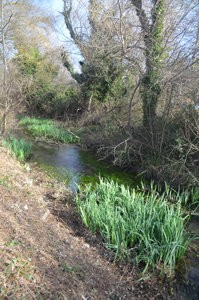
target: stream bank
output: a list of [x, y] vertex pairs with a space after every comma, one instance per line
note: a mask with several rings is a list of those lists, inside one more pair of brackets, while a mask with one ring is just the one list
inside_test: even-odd
[[167, 291], [172, 289], [172, 285], [158, 277], [153, 276], [137, 282], [140, 277], [135, 269], [130, 265], [121, 262], [116, 265], [113, 261], [113, 256], [102, 243], [100, 239], [85, 229], [75, 210], [71, 194], [63, 184], [49, 178], [34, 165], [30, 165], [30, 170], [16, 161], [10, 154], [8, 150], [0, 146], [0, 212], [1, 216], [0, 229], [0, 299], [24, 299], [51, 300], [55, 299], [65, 300], [100, 299], [105, 300], [110, 299], [155, 299], [159, 300], [176, 298]]

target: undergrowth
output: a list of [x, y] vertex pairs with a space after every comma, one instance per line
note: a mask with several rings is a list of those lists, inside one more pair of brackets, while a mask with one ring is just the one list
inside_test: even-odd
[[188, 217], [184, 217], [181, 207], [181, 200], [174, 204], [168, 203], [166, 192], [161, 195], [158, 194], [155, 189], [149, 194], [137, 191], [136, 189], [131, 190], [123, 185], [110, 181], [101, 179], [99, 184], [93, 189], [91, 185], [87, 186], [81, 197], [81, 194], [76, 197], [77, 205], [82, 218], [86, 226], [95, 232], [99, 232], [109, 248], [115, 251], [115, 259], [117, 256], [130, 259], [136, 263], [144, 262], [145, 266], [143, 273], [151, 267], [154, 269], [156, 265], [161, 265], [161, 273], [165, 272], [169, 270], [170, 275], [173, 270], [176, 263], [181, 259], [185, 252], [188, 245], [193, 238], [189, 237], [189, 232], [185, 232], [185, 224], [188, 220]]
[[25, 141], [23, 138], [17, 139], [12, 136], [8, 137], [10, 138], [5, 138], [3, 141], [3, 146], [5, 146], [9, 148], [10, 150], [12, 155], [16, 156], [16, 158], [20, 161], [24, 161], [24, 159], [31, 155], [31, 150], [32, 144]]
[[52, 140], [53, 141], [64, 143], [76, 143], [80, 141], [80, 139], [74, 134], [70, 133], [70, 129], [65, 129], [60, 125], [58, 123], [51, 121], [53, 120], [41, 119], [32, 118], [26, 117], [28, 118], [21, 118], [20, 121], [20, 125], [24, 127], [27, 132], [30, 136], [41, 138], [41, 137], [48, 141]]
[[[183, 206], [186, 210], [190, 210], [193, 212], [198, 208], [199, 204], [199, 190], [197, 185], [194, 185], [192, 186], [188, 189], [181, 189], [179, 185], [178, 190], [172, 189], [165, 181], [165, 186], [161, 188], [162, 187], [157, 187], [162, 194], [162, 190], [164, 189], [164, 194], [166, 198], [166, 200], [172, 203], [179, 203], [180, 201], [181, 206]], [[153, 182], [152, 181], [152, 186], [153, 186]], [[153, 190], [153, 188], [152, 187], [152, 192]]]

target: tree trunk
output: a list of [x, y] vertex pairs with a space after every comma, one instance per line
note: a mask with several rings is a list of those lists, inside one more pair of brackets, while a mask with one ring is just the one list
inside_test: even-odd
[[6, 131], [7, 118], [7, 114], [8, 113], [4, 112], [1, 123], [1, 135], [4, 135]]
[[141, 82], [141, 88], [140, 90], [142, 98], [143, 110], [143, 124], [145, 128], [149, 129], [153, 133], [155, 128], [156, 118], [156, 110], [159, 99], [161, 92], [160, 81], [160, 77], [161, 59], [163, 50], [162, 45], [162, 38], [163, 24], [164, 10], [165, 0], [153, 0], [153, 6], [151, 12], [151, 21], [150, 23], [142, 6], [142, 0], [131, 0], [132, 4], [136, 7], [136, 11], [141, 25], [145, 47], [145, 74]]
[[5, 26], [4, 23], [3, 4], [3, 0], [1, 0], [1, 24], [2, 42], [2, 54], [3, 58], [4, 74], [3, 89], [4, 107], [4, 112], [1, 124], [1, 134], [5, 134], [6, 130], [6, 121], [8, 109], [9, 104], [8, 101], [7, 84], [7, 64], [6, 53], [5, 36], [5, 27], [8, 25], [9, 21]]

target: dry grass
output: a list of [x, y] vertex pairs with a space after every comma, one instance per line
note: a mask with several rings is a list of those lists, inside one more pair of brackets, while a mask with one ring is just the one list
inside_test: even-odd
[[24, 299], [28, 300], [35, 299], [62, 299], [66, 300], [79, 299], [154, 299], [173, 299], [167, 293], [164, 285], [159, 278], [151, 278], [135, 283], [138, 278], [131, 266], [123, 264], [113, 264], [113, 257], [103, 245], [101, 241], [85, 229], [74, 208], [72, 196], [63, 186], [49, 179], [35, 167], [30, 172], [18, 164], [16, 160], [10, 156], [4, 148], [0, 146], [0, 300]]

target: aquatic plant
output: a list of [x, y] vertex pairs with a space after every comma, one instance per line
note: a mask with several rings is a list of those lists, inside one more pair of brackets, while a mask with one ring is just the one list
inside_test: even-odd
[[22, 138], [18, 139], [17, 139], [12, 136], [8, 137], [10, 138], [5, 138], [3, 141], [3, 145], [9, 148], [12, 154], [16, 156], [19, 161], [22, 161], [30, 155], [31, 151], [32, 144], [27, 142], [23, 139]]
[[159, 189], [159, 191], [161, 194], [163, 189], [165, 197], [169, 202], [174, 203], [180, 202], [183, 207], [187, 209], [196, 210], [199, 205], [199, 191], [198, 186], [193, 186], [191, 187], [192, 188], [182, 189], [179, 185], [178, 190], [173, 189], [165, 182], [164, 186], [155, 186], [153, 182], [152, 181], [152, 186], [151, 190], [153, 191], [157, 189]]
[[34, 125], [49, 124], [53, 124], [53, 121], [48, 119], [39, 119], [32, 117], [23, 117], [21, 118], [20, 119], [20, 125], [23, 126]]
[[80, 139], [76, 136], [71, 133], [66, 129], [65, 129], [58, 123], [51, 120], [46, 119], [26, 118], [21, 118], [20, 121], [20, 125], [27, 128], [25, 128], [25, 129], [30, 136], [39, 137], [41, 137], [48, 141], [51, 140], [58, 142], [65, 143], [76, 143], [80, 141]]
[[63, 131], [63, 130], [59, 133], [58, 137], [60, 141], [60, 142], [65, 143], [69, 143], [67, 142], [72, 143], [76, 143], [80, 140], [79, 139], [71, 134], [67, 131]]
[[144, 262], [145, 264], [144, 273], [150, 266], [154, 269], [156, 265], [162, 265], [161, 273], [168, 269], [171, 274], [176, 263], [181, 259], [185, 252], [187, 247], [191, 240], [189, 233], [184, 230], [185, 224], [188, 220], [181, 211], [181, 206], [179, 201], [175, 206], [167, 202], [165, 193], [160, 196], [156, 192], [148, 194], [140, 192], [135, 189], [131, 190], [123, 185], [120, 185], [112, 180], [110, 181], [100, 179], [100, 183], [93, 189], [91, 185], [87, 186], [82, 197], [77, 195], [76, 200], [79, 212], [86, 226], [95, 232], [100, 232], [101, 235], [107, 246], [115, 252], [115, 256], [128, 258], [137, 263]]

